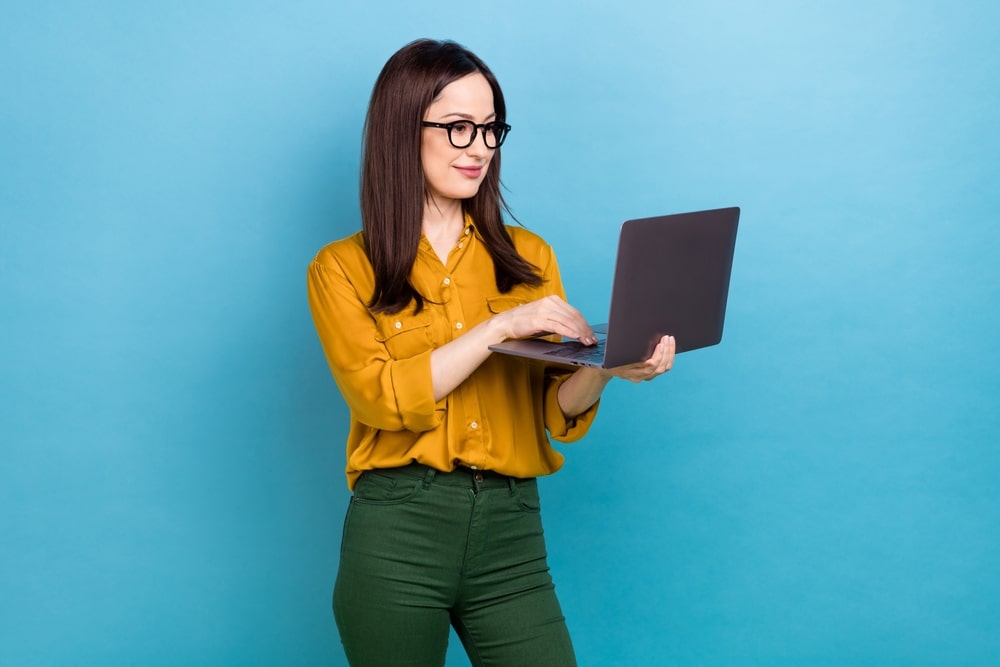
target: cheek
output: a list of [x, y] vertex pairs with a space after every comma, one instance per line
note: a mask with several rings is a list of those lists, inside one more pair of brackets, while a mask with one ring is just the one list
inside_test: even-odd
[[426, 147], [421, 148], [421, 167], [425, 173], [429, 173], [434, 167], [435, 161], [433, 158], [433, 151]]
[[447, 172], [454, 157], [451, 152], [430, 146], [423, 149], [421, 155], [422, 166], [426, 174], [435, 173], [439, 174]]

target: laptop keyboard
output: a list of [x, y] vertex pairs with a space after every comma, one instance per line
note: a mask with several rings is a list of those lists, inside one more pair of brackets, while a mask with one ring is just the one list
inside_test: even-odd
[[558, 349], [545, 353], [548, 355], [559, 357], [571, 357], [575, 359], [583, 361], [600, 363], [604, 360], [605, 344], [605, 340], [600, 340], [596, 345], [588, 346], [578, 343], [567, 343]]

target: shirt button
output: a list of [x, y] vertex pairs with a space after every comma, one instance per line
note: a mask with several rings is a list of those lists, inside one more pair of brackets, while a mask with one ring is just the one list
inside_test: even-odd
[[463, 328], [463, 324], [460, 322], [459, 322], [455, 325], [457, 329], [461, 329]]
[[444, 285], [450, 285], [451, 281], [450, 278], [445, 278], [443, 282]]
[[464, 244], [460, 242], [459, 244], [458, 242], [458, 248], [460, 248], [460, 249], [464, 247]]
[[474, 430], [478, 428], [478, 422], [474, 421], [470, 423], [470, 428]]
[[396, 321], [394, 325], [396, 329], [400, 329], [402, 326], [402, 325], [401, 321]]

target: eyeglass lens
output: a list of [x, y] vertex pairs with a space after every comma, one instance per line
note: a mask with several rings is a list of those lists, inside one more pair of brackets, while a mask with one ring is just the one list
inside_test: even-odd
[[[458, 121], [450, 124], [449, 139], [453, 146], [460, 148], [468, 147], [475, 139], [477, 135], [477, 126], [470, 121]], [[484, 131], [484, 140], [487, 147], [492, 148], [498, 148], [503, 142], [508, 129], [504, 123], [494, 122], [481, 126]]]

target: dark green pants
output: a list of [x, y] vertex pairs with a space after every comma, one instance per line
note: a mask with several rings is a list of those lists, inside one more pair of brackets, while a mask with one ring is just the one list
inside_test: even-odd
[[449, 627], [454, 627], [474, 665], [505, 667], [559, 667], [576, 665], [570, 638], [555, 592], [547, 564], [536, 482], [467, 470], [443, 473], [416, 464], [402, 468], [367, 472], [358, 480], [345, 522], [340, 565], [334, 595], [334, 613], [349, 663], [356, 667], [441, 666], [445, 661]]

